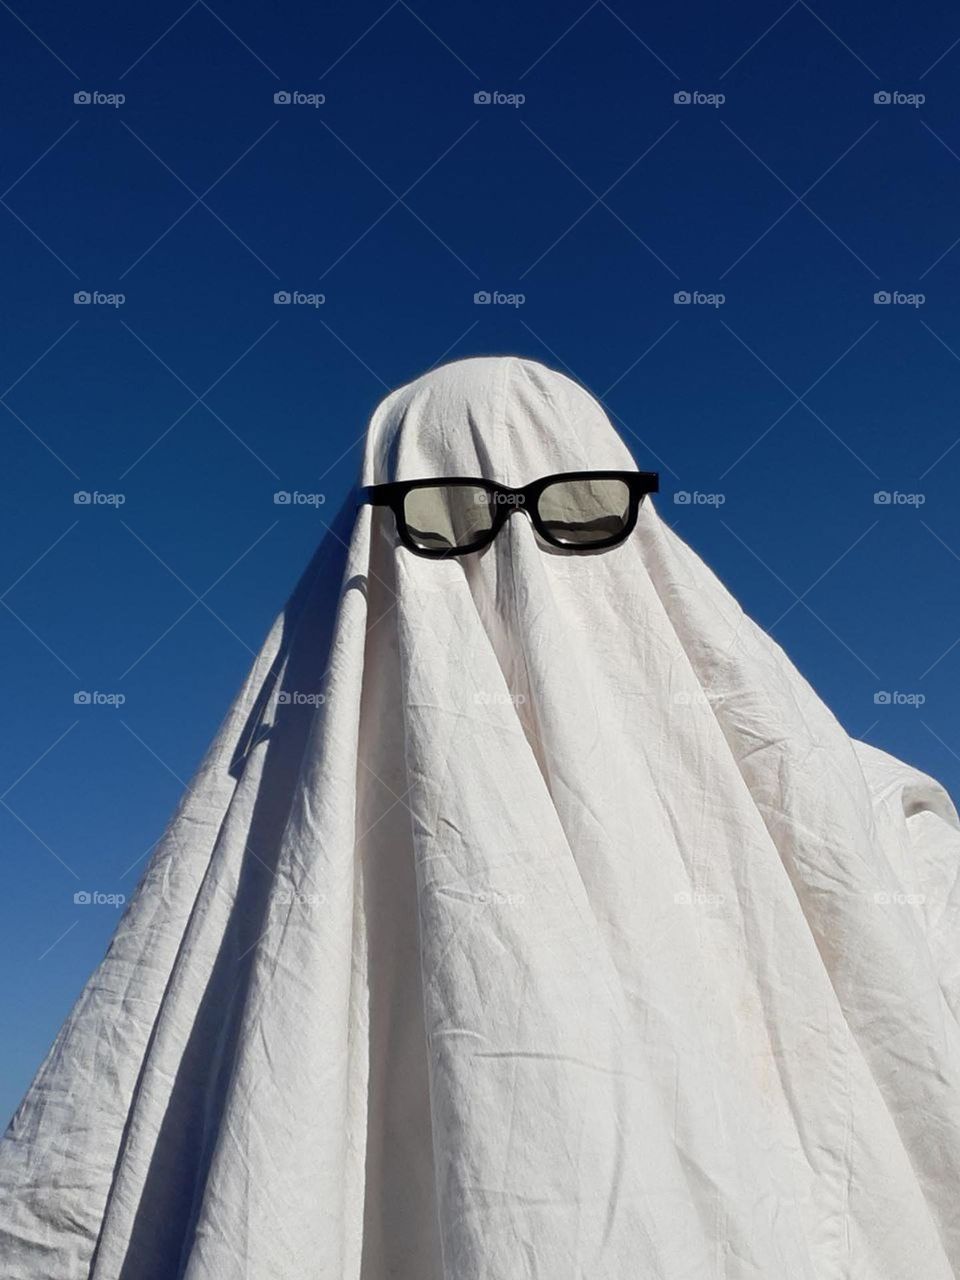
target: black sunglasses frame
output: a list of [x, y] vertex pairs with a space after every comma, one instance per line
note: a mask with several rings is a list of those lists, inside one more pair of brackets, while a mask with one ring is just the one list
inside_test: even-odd
[[[528, 513], [538, 535], [545, 543], [562, 550], [582, 552], [607, 549], [624, 541], [635, 527], [641, 502], [646, 494], [659, 492], [659, 474], [654, 472], [603, 470], [552, 473], [520, 488], [512, 488], [484, 478], [429, 478], [393, 482], [365, 487], [360, 492], [359, 502], [387, 506], [393, 511], [400, 543], [417, 555], [432, 559], [455, 558], [482, 550], [492, 542], [514, 511], [522, 510]], [[539, 515], [538, 504], [544, 490], [558, 481], [617, 479], [627, 485], [629, 496], [627, 518], [624, 528], [613, 536], [588, 543], [565, 542], [548, 531]], [[480, 487], [492, 497], [493, 514], [491, 527], [468, 545], [437, 550], [425, 549], [417, 544], [409, 532], [405, 514], [405, 499], [413, 489], [445, 487]]]

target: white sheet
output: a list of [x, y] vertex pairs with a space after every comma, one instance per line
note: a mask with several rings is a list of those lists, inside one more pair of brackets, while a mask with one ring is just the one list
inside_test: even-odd
[[[960, 946], [958, 940], [960, 833], [952, 804], [933, 780], [850, 738], [795, 669], [646, 502], [630, 540], [602, 555], [552, 553], [517, 515], [485, 554], [437, 564], [398, 549], [389, 511], [347, 508], [272, 633], [150, 865], [135, 899], [0, 1145], [0, 1274], [11, 1280], [730, 1280], [946, 1280], [960, 1273]], [[518, 485], [553, 471], [634, 466], [599, 407], [568, 379], [525, 360], [481, 358], [446, 366], [388, 397], [370, 424], [363, 480], [474, 473]]]

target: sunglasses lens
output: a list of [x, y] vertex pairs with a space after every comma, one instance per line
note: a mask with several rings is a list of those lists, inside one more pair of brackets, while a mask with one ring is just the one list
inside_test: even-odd
[[629, 524], [630, 492], [626, 482], [613, 478], [593, 478], [558, 481], [546, 487], [539, 498], [537, 514], [548, 535], [564, 545], [583, 547], [605, 542], [624, 534]]
[[416, 488], [409, 491], [404, 500], [404, 516], [409, 536], [419, 549], [427, 551], [447, 551], [470, 547], [485, 537], [492, 530], [494, 509], [489, 492], [480, 487], [464, 485], [437, 485]]

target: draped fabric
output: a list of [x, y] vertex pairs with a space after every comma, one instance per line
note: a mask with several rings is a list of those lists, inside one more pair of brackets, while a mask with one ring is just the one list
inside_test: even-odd
[[[399, 547], [390, 511], [347, 503], [271, 633], [157, 850], [102, 962], [88, 983], [0, 1144], [0, 1274], [8, 1280], [948, 1280], [960, 1274], [960, 831], [951, 801], [933, 780], [849, 736], [790, 662], [646, 500], [633, 535], [610, 551], [572, 554], [545, 547], [519, 512], [483, 554], [432, 562]], [[570, 380], [527, 360], [492, 357], [449, 364], [390, 395], [368, 429], [362, 482], [463, 474], [519, 486], [551, 472], [636, 466], [596, 402]]]

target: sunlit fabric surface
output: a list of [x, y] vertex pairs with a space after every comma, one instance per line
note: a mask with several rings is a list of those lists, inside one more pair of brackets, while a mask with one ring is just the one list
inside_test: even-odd
[[[151, 862], [103, 962], [88, 983], [0, 1146], [0, 1274], [6, 1280], [948, 1280], [960, 1273], [960, 834], [951, 802], [930, 778], [849, 737], [787, 658], [645, 501], [630, 539], [604, 554], [565, 554], [540, 545], [525, 515], [516, 514], [484, 554], [433, 563], [398, 547], [392, 513], [349, 503], [278, 621]], [[453, 363], [392, 394], [373, 416], [362, 482], [474, 474], [517, 486], [556, 471], [635, 466], [598, 405], [569, 379], [528, 361], [502, 358]]]

